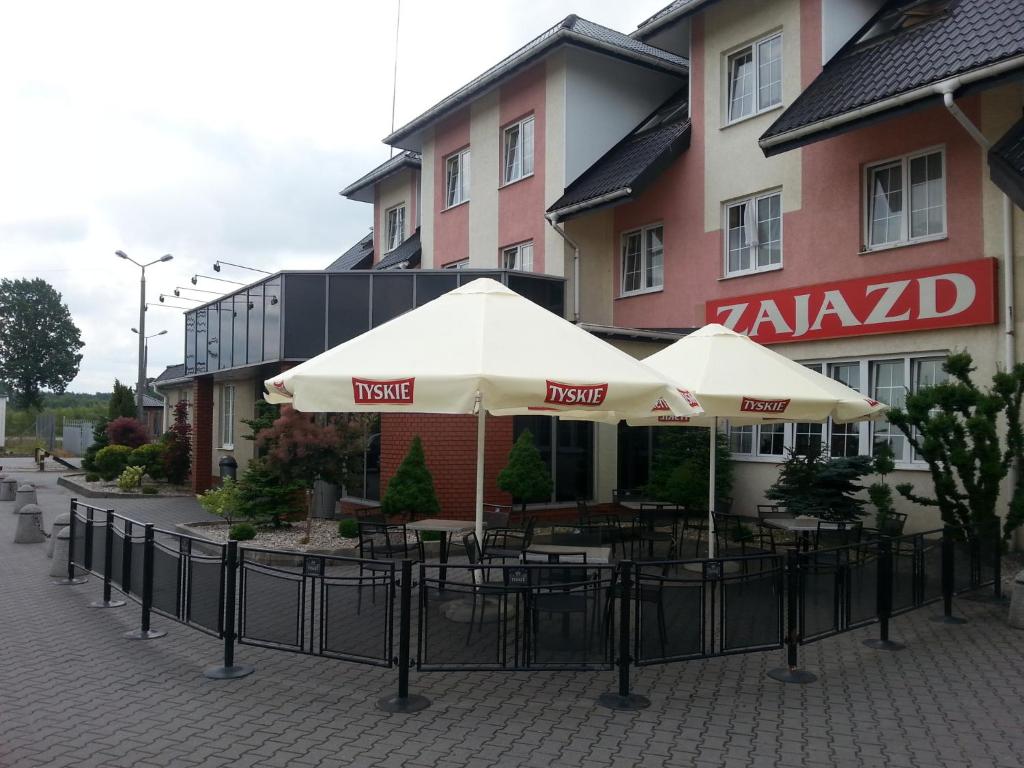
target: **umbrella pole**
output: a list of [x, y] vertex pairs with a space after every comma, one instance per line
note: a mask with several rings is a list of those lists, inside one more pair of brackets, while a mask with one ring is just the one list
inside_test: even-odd
[[717, 416], [715, 416], [713, 425], [710, 429], [709, 448], [710, 463], [709, 468], [709, 481], [708, 504], [709, 511], [708, 526], [708, 558], [715, 558], [715, 532], [714, 523], [716, 476], [717, 427]]
[[485, 411], [482, 394], [478, 391], [476, 397], [476, 402], [478, 422], [477, 430], [476, 485], [475, 512], [475, 529], [478, 542], [483, 543], [483, 509], [485, 438]]

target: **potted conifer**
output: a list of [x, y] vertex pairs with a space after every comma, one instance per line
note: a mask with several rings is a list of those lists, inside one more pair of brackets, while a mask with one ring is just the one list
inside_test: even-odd
[[550, 499], [553, 486], [551, 475], [536, 446], [531, 432], [527, 429], [522, 432], [510, 451], [507, 466], [498, 474], [497, 483], [499, 488], [509, 493], [521, 504], [522, 516], [524, 521], [527, 503], [533, 501], [541, 501]]

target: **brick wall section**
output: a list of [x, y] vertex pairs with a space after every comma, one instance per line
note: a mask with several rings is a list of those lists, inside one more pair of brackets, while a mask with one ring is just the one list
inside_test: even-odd
[[192, 398], [193, 407], [192, 420], [192, 490], [199, 494], [212, 486], [213, 425], [214, 421], [213, 396], [213, 380], [212, 376], [194, 378]]
[[[405, 455], [414, 436], [419, 434], [423, 444], [427, 465], [432, 474], [443, 517], [457, 519], [473, 519], [475, 501], [477, 417], [471, 415], [411, 414], [381, 414], [381, 483], [382, 493]], [[486, 428], [484, 501], [493, 503], [510, 504], [511, 496], [497, 488], [496, 477], [505, 466], [513, 441], [513, 418], [487, 416]]]

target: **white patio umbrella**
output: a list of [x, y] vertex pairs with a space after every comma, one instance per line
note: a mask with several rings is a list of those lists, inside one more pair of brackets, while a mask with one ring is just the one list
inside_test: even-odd
[[846, 386], [721, 325], [709, 324], [643, 360], [648, 366], [693, 393], [705, 411], [703, 417], [689, 418], [668, 412], [659, 404], [662, 413], [626, 419], [631, 426], [653, 425], [710, 426], [709, 555], [714, 556], [715, 461], [718, 419], [727, 418], [734, 424], [743, 425], [791, 422], [823, 422], [830, 418], [841, 423], [873, 419], [885, 414], [886, 406]]
[[635, 359], [491, 279], [481, 278], [473, 281], [265, 381], [269, 403], [291, 403], [297, 410], [319, 412], [381, 412], [478, 414], [476, 498], [476, 531], [482, 541], [485, 411], [498, 415], [567, 415], [595, 421], [618, 421], [617, 412], [643, 413], [656, 400], [673, 415], [686, 416], [702, 413], [695, 400], [691, 406], [662, 375], [654, 372]]

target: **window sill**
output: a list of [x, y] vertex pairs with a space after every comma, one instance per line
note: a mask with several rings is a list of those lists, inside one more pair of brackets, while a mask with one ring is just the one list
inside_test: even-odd
[[783, 110], [785, 104], [781, 102], [780, 103], [764, 109], [736, 119], [731, 121], [726, 121], [720, 126], [720, 130], [724, 130], [774, 112]]
[[443, 208], [441, 212], [442, 214], [468, 204], [470, 201], [467, 197], [467, 199], [448, 207]]
[[614, 300], [626, 299], [651, 294], [663, 292], [664, 286], [660, 286], [627, 292], [621, 292]]
[[218, 450], [227, 451], [233, 451], [235, 447], [233, 443], [231, 444], [222, 444], [219, 448]]
[[785, 456], [741, 454], [733, 453], [731, 455], [734, 460], [742, 462], [751, 463], [782, 464], [785, 460]]
[[857, 254], [861, 256], [898, 249], [934, 243], [948, 240], [948, 233], [941, 234], [904, 241], [869, 247], [861, 250]]
[[507, 188], [526, 180], [531, 179], [534, 175], [534, 171], [529, 174], [521, 177], [517, 179], [511, 181], [505, 182], [499, 185], [499, 190]]
[[783, 269], [783, 264], [779, 265], [741, 272], [733, 274], [729, 274], [718, 278], [718, 281], [724, 281], [747, 277], [768, 273], [780, 271]]

